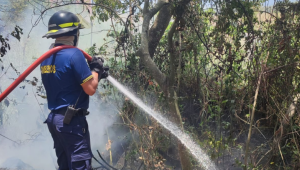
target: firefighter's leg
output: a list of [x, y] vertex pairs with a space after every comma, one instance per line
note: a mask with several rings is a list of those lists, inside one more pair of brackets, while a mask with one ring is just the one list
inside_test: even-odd
[[91, 159], [87, 160], [72, 162], [72, 170], [91, 170]]
[[54, 113], [50, 113], [47, 120], [44, 122], [47, 123], [49, 131], [50, 132], [54, 142], [54, 146], [57, 157], [57, 163], [59, 167], [59, 170], [69, 170], [68, 161], [67, 156], [63, 147], [63, 146], [60, 141], [59, 138], [56, 133], [56, 126], [53, 122]]
[[[90, 147], [90, 139], [88, 127], [85, 116], [76, 116], [72, 118], [72, 120], [69, 125], [67, 125], [63, 124], [63, 118], [55, 117], [54, 120], [58, 119], [57, 120], [58, 124], [56, 124], [56, 129], [55, 133], [56, 133], [61, 144], [64, 149], [68, 162], [68, 163], [70, 170], [90, 170], [88, 169], [80, 169], [80, 167], [82, 167], [89, 168], [90, 166], [88, 162], [91, 162], [92, 154]], [[76, 167], [79, 166], [79, 168]]]

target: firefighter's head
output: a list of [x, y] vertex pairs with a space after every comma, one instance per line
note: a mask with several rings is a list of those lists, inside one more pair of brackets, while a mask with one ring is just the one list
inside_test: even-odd
[[84, 27], [80, 22], [79, 18], [74, 14], [70, 12], [66, 11], [58, 11], [52, 15], [48, 23], [48, 32], [43, 37], [49, 38], [53, 38], [55, 39], [61, 37], [70, 36], [74, 36], [74, 46], [77, 46], [79, 35], [79, 29], [83, 29]]

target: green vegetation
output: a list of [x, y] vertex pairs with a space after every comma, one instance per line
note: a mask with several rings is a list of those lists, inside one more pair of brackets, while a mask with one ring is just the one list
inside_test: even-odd
[[[223, 1], [211, 1], [177, 0], [168, 1], [158, 0], [154, 2], [134, 0], [126, 1], [112, 0], [95, 0], [91, 11], [93, 19], [99, 22], [111, 21], [111, 28], [107, 34], [110, 39], [114, 39], [113, 43], [108, 42], [100, 47], [96, 44], [88, 50], [90, 54], [101, 55], [108, 60], [111, 68], [110, 74], [127, 86], [151, 106], [175, 122], [194, 138], [209, 154], [218, 166], [230, 169], [236, 167], [247, 169], [300, 169], [300, 131], [300, 115], [298, 102], [300, 95], [300, 68], [299, 64], [300, 16], [299, 3], [286, 2], [277, 2], [272, 7], [262, 6], [265, 1], [245, 1], [241, 0]], [[124, 96], [107, 83], [101, 86], [107, 89], [106, 93], [111, 95], [103, 95], [103, 100], [114, 100], [119, 103], [120, 121], [128, 130], [128, 137], [131, 143], [126, 152], [126, 160], [142, 160], [144, 169], [170, 169], [172, 165], [180, 162], [184, 170], [197, 169], [201, 168], [175, 140], [153, 120], [147, 117]], [[62, 5], [72, 5], [75, 1], [64, 1]], [[112, 50], [114, 57], [109, 58]]]

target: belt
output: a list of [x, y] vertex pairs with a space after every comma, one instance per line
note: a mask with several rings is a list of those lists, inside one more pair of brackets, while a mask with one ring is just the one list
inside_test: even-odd
[[[79, 109], [74, 116], [84, 116], [89, 115], [89, 111], [88, 111], [85, 109]], [[58, 114], [65, 115], [66, 111], [67, 111], [67, 107], [63, 107], [65, 108], [61, 108], [57, 110], [54, 110], [53, 113]]]

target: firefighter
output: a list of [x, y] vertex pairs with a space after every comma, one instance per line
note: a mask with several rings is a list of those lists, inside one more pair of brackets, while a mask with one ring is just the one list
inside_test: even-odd
[[[67, 48], [56, 53], [41, 63], [41, 71], [42, 81], [46, 91], [48, 103], [48, 107], [51, 111], [44, 123], [47, 123], [49, 131], [53, 139], [59, 170], [91, 170], [91, 160], [92, 156], [89, 131], [86, 119], [86, 115], [88, 115], [89, 97], [95, 93], [100, 79], [107, 78], [109, 67], [103, 67], [103, 59], [99, 57], [93, 57], [92, 61], [87, 63], [81, 51], [76, 48]], [[56, 39], [52, 47], [63, 45], [77, 46], [79, 39], [79, 29], [83, 28], [78, 17], [71, 12], [63, 11], [59, 11], [52, 15], [48, 24], [48, 33], [42, 37]]]

